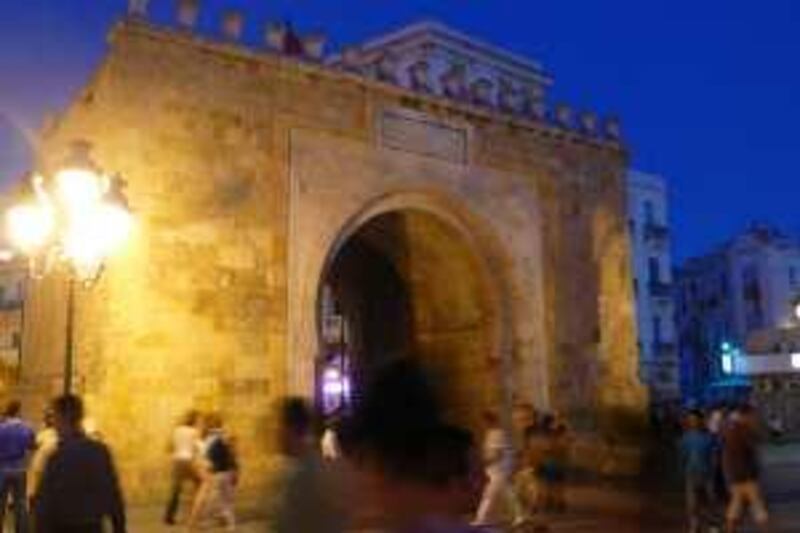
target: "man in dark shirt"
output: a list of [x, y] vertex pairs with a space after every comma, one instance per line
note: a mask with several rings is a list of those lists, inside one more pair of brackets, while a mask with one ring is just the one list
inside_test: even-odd
[[732, 422], [725, 434], [723, 456], [724, 470], [730, 486], [730, 499], [726, 513], [726, 527], [729, 532], [734, 531], [740, 519], [745, 506], [749, 507], [756, 525], [762, 530], [766, 531], [768, 520], [768, 513], [761, 494], [758, 481], [759, 476], [758, 445], [755, 415], [751, 407], [743, 406], [737, 410], [738, 418]]
[[103, 519], [110, 519], [113, 533], [126, 533], [124, 506], [117, 476], [109, 450], [104, 444], [88, 437], [82, 429], [83, 405], [79, 397], [67, 394], [58, 398], [53, 402], [56, 429], [59, 436], [59, 444], [47, 462], [37, 493], [33, 496], [36, 533], [103, 533]]
[[4, 523], [6, 507], [9, 496], [13, 499], [16, 533], [26, 533], [28, 528], [27, 524], [28, 520], [26, 504], [27, 497], [26, 484], [26, 470], [28, 454], [35, 447], [35, 434], [31, 427], [20, 419], [21, 403], [13, 399], [8, 405], [4, 412], [4, 419], [0, 425], [0, 526]]

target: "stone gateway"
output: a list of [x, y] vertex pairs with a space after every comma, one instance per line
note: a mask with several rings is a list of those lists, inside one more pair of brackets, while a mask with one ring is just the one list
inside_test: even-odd
[[[437, 377], [452, 419], [476, 429], [481, 410], [523, 401], [567, 415], [582, 442], [599, 446], [606, 427], [624, 413], [641, 417], [645, 400], [638, 376], [623, 176], [627, 162], [617, 123], [561, 107], [550, 113], [542, 100], [551, 81], [535, 63], [434, 23], [417, 24], [325, 60], [320, 35], [304, 37], [276, 23], [268, 25], [267, 45], [246, 45], [230, 27], [219, 42], [184, 25], [178, 30], [147, 22], [147, 2], [138, 2], [132, 15], [112, 29], [108, 53], [91, 80], [60, 117], [42, 132], [42, 167], [53, 168], [74, 139], [89, 140], [100, 167], [122, 178], [138, 223], [130, 244], [110, 261], [97, 284], [77, 292], [75, 381], [102, 436], [115, 451], [129, 501], [154, 501], [167, 491], [166, 437], [179, 414], [190, 408], [219, 410], [238, 437], [247, 490], [255, 490], [274, 464], [274, 407], [283, 394], [304, 394], [323, 410], [348, 406], [381, 359], [413, 353]], [[21, 391], [31, 415], [59, 388], [63, 357], [66, 284], [52, 274], [33, 283], [27, 304]]]

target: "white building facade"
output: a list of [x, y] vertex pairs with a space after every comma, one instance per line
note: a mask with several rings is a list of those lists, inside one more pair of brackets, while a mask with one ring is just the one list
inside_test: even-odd
[[647, 385], [654, 404], [674, 403], [680, 399], [680, 379], [674, 304], [668, 194], [666, 182], [661, 176], [631, 170], [628, 176], [628, 211], [636, 298], [641, 380]]
[[796, 328], [799, 324], [794, 310], [800, 296], [800, 243], [767, 225], [755, 224], [709, 254], [689, 260], [678, 269], [678, 319], [680, 334], [681, 357], [685, 392], [690, 396], [699, 398], [716, 384], [726, 381], [733, 372], [723, 366], [721, 347], [725, 342], [744, 353], [753, 340], [764, 336], [765, 332], [774, 332]]

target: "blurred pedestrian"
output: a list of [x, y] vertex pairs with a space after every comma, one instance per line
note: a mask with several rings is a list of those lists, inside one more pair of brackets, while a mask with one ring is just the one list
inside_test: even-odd
[[83, 402], [78, 396], [67, 394], [54, 399], [53, 406], [55, 426], [58, 433], [58, 445], [47, 462], [35, 499], [35, 524], [37, 533], [103, 533], [105, 519], [110, 520], [113, 533], [124, 533], [126, 529], [124, 506], [117, 475], [110, 452], [104, 444], [87, 436], [81, 427], [84, 414]]
[[341, 452], [338, 433], [338, 419], [331, 416], [326, 423], [320, 442], [320, 450], [323, 459], [330, 461], [338, 460], [341, 456]]
[[3, 413], [3, 420], [0, 424], [0, 529], [5, 522], [5, 514], [10, 498], [13, 503], [16, 533], [26, 533], [28, 528], [27, 488], [26, 490], [27, 478], [26, 468], [29, 453], [35, 448], [35, 434], [32, 428], [20, 418], [21, 406], [20, 401], [12, 400], [8, 404]]
[[541, 495], [541, 508], [548, 512], [561, 513], [565, 512], [567, 507], [566, 496], [566, 479], [571, 441], [566, 423], [559, 419], [556, 415], [552, 415], [547, 421], [546, 426], [542, 429], [543, 437], [543, 455], [538, 473], [539, 482], [542, 486]]
[[279, 447], [286, 460], [286, 468], [276, 491], [277, 496], [270, 513], [271, 533], [342, 533], [347, 530], [347, 517], [343, 484], [332, 466], [322, 461], [312, 438], [313, 417], [306, 401], [298, 397], [289, 397], [282, 401], [278, 410], [279, 428], [278, 435]]
[[728, 499], [728, 494], [727, 483], [723, 469], [723, 462], [722, 458], [724, 433], [727, 426], [727, 421], [728, 415], [723, 405], [716, 405], [711, 411], [708, 417], [707, 426], [708, 432], [714, 444], [713, 459], [713, 472], [712, 477], [715, 502], [726, 502]]
[[235, 449], [235, 441], [232, 435], [223, 432], [223, 422], [221, 416], [215, 412], [207, 415], [204, 422], [205, 438], [202, 447], [202, 469], [200, 486], [196, 493], [191, 513], [186, 527], [191, 530], [201, 521], [209, 517], [220, 519], [228, 531], [234, 531], [236, 527], [235, 504], [235, 495], [239, 472], [239, 466]]
[[45, 466], [50, 456], [56, 449], [58, 442], [58, 435], [55, 428], [53, 408], [49, 407], [45, 409], [43, 417], [43, 427], [36, 435], [36, 448], [30, 462], [28, 480], [28, 499], [30, 507], [33, 508], [33, 500], [38, 489]]
[[753, 519], [760, 531], [766, 531], [769, 517], [759, 485], [760, 466], [758, 455], [758, 440], [755, 413], [748, 404], [739, 408], [736, 416], [725, 433], [723, 459], [725, 472], [729, 483], [730, 499], [726, 512], [726, 529], [729, 533], [734, 531], [741, 520], [745, 506], [749, 507]]
[[688, 519], [690, 533], [698, 533], [711, 525], [712, 519], [714, 462], [714, 442], [712, 437], [706, 430], [701, 412], [695, 410], [686, 415], [685, 430], [680, 442], [680, 453], [682, 470], [684, 474], [686, 510]]
[[517, 507], [511, 484], [513, 454], [508, 437], [501, 424], [499, 416], [493, 411], [485, 411], [484, 416], [484, 422], [486, 427], [483, 448], [483, 458], [487, 480], [473, 523], [477, 525], [497, 525], [505, 521], [510, 517], [511, 521], [517, 519]]
[[200, 432], [198, 427], [199, 413], [192, 409], [183, 418], [180, 424], [173, 430], [169, 446], [169, 450], [171, 454], [171, 485], [170, 494], [164, 517], [164, 522], [170, 525], [174, 524], [180, 501], [181, 494], [183, 487], [187, 482], [191, 483], [196, 491], [200, 481], [200, 476], [197, 468], [197, 464], [200, 447]]
[[469, 433], [444, 422], [435, 392], [422, 371], [411, 359], [401, 359], [392, 362], [378, 371], [355, 410], [352, 434], [348, 439], [361, 483], [360, 503], [380, 511], [376, 526], [388, 533], [466, 533], [478, 530], [464, 523], [463, 514], [476, 506], [485, 477], [480, 464], [479, 454]]

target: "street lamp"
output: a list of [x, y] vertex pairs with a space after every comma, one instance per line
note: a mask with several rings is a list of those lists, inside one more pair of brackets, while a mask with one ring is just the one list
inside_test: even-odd
[[6, 214], [7, 228], [11, 242], [18, 252], [28, 257], [31, 276], [38, 277], [57, 267], [65, 271], [68, 282], [63, 391], [68, 394], [72, 391], [75, 289], [76, 281], [88, 286], [98, 279], [107, 258], [126, 241], [132, 228], [133, 218], [121, 189], [121, 180], [104, 175], [90, 158], [90, 144], [78, 140], [70, 146], [69, 154], [61, 168], [48, 181], [42, 175], [35, 175], [32, 180], [33, 198], [11, 208]]

